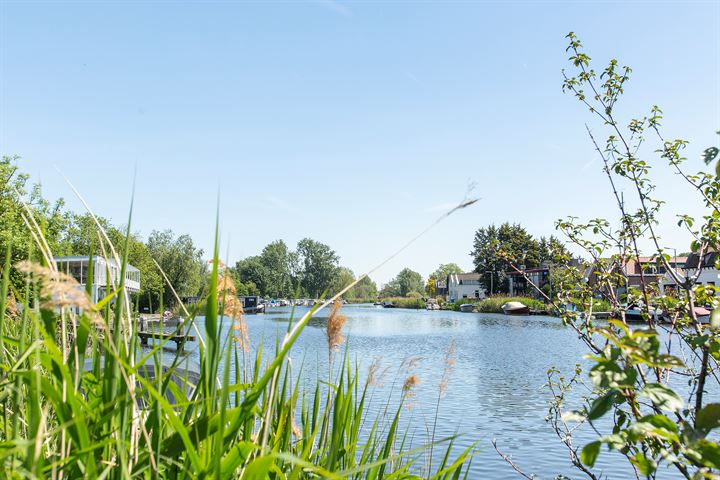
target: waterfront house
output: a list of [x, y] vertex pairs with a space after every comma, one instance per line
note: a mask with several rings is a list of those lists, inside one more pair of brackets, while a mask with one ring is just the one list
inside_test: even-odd
[[[119, 286], [121, 268], [114, 260], [101, 257], [93, 257], [93, 274], [91, 294], [93, 304], [104, 298], [113, 285]], [[58, 270], [72, 276], [84, 288], [86, 287], [88, 272], [91, 258], [87, 256], [68, 256], [66, 257], [56, 257], [55, 260]], [[128, 293], [138, 293], [140, 289], [140, 271], [134, 266], [127, 264], [125, 274], [125, 288]]]
[[[654, 257], [641, 256], [637, 258], [629, 258], [622, 262], [613, 258], [603, 258], [599, 260], [604, 264], [603, 270], [612, 274], [619, 274], [614, 289], [617, 295], [627, 294], [629, 288], [640, 289], [643, 280], [646, 286], [656, 285], [662, 288], [666, 284], [671, 281], [672, 277], [666, 270], [665, 266]], [[585, 277], [591, 285], [600, 293], [606, 293], [607, 285], [600, 285], [595, 267], [587, 267]], [[670, 266], [678, 273], [682, 274], [689, 257], [676, 256], [669, 259]]]
[[513, 271], [505, 272], [508, 279], [508, 291], [510, 296], [527, 296], [540, 299], [541, 295], [533, 285], [541, 288], [549, 282], [550, 269], [549, 266], [544, 265], [536, 268], [529, 268], [525, 269], [521, 268], [521, 272]]
[[438, 298], [439, 297], [447, 298], [448, 293], [447, 282], [447, 278], [444, 278], [442, 279], [435, 280], [435, 294]]
[[[697, 275], [698, 277], [695, 281], [695, 285], [714, 286], [720, 286], [720, 272], [716, 266], [718, 258], [718, 252], [713, 251], [705, 253], [702, 257], [696, 253], [691, 254], [687, 257], [680, 257], [685, 259], [681, 268], [681, 278], [687, 278]], [[669, 275], [664, 275], [662, 279], [661, 284], [663, 291], [670, 289], [677, 290], [678, 286], [673, 278]]]
[[477, 273], [463, 273], [459, 274], [449, 274], [446, 281], [447, 289], [447, 297], [448, 301], [454, 301], [462, 299], [480, 299], [485, 297], [485, 289], [482, 282], [481, 274]]

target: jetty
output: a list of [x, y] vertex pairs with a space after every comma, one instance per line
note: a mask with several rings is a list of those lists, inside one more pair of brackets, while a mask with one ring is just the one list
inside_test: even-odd
[[154, 339], [167, 340], [175, 342], [178, 351], [182, 351], [186, 342], [196, 340], [196, 336], [185, 333], [173, 332], [168, 333], [157, 331], [138, 331], [137, 334], [141, 341], [141, 345], [148, 345], [150, 339]]

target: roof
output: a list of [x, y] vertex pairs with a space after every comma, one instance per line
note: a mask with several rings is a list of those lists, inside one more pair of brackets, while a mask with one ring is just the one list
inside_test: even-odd
[[[63, 256], [61, 257], [54, 257], [55, 262], [62, 261], [89, 261], [90, 257], [88, 256]], [[110, 265], [120, 268], [119, 264], [113, 259], [107, 259], [103, 257], [95, 256], [95, 260], [100, 260]], [[128, 263], [125, 270], [135, 272], [139, 272], [139, 269]]]
[[451, 274], [450, 276], [458, 280], [477, 280], [481, 279], [482, 275], [480, 273], [468, 272], [470, 273]]
[[697, 269], [699, 264], [701, 268], [714, 268], [718, 254], [717, 252], [709, 252], [704, 254], [702, 260], [700, 259], [698, 254], [694, 253], [687, 257], [687, 260], [684, 267], [686, 269]]
[[508, 275], [521, 275], [529, 273], [548, 272], [549, 272], [549, 268], [545, 267], [540, 267], [536, 268], [530, 268], [523, 270], [519, 272], [515, 271], [509, 271], [505, 273]]

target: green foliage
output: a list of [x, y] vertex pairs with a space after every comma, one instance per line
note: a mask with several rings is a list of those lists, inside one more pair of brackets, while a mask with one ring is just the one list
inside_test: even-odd
[[[477, 301], [473, 299], [460, 299], [454, 302], [449, 302], [446, 304], [449, 309], [460, 311], [460, 305], [470, 303], [474, 305], [476, 310], [481, 313], [503, 313], [502, 305], [508, 302], [513, 301], [520, 302], [534, 310], [546, 310], [546, 305], [542, 302], [536, 299], [528, 297], [512, 297], [497, 295]], [[552, 314], [552, 311], [547, 312]]]
[[508, 262], [518, 266], [524, 265], [527, 269], [537, 267], [542, 264], [565, 265], [570, 261], [570, 255], [563, 242], [553, 236], [536, 240], [520, 224], [511, 224], [506, 222], [498, 227], [492, 225], [478, 229], [474, 235], [472, 256], [476, 272], [482, 274], [482, 280], [487, 292], [493, 293], [502, 292], [508, 292], [509, 287], [506, 273], [509, 269]]
[[348, 292], [345, 297], [349, 301], [358, 303], [363, 302], [373, 302], [377, 300], [378, 296], [377, 284], [367, 276], [360, 279], [360, 281], [352, 288]]
[[447, 279], [448, 275], [464, 273], [463, 269], [454, 263], [449, 263], [447, 264], [441, 264], [429, 277], [426, 284], [425, 291], [430, 297], [435, 297], [437, 293], [435, 286], [435, 282]]
[[[195, 247], [192, 238], [188, 235], [177, 236], [170, 230], [153, 231], [148, 238], [147, 251], [152, 259], [156, 261], [165, 273], [169, 281], [179, 296], [197, 296], [200, 292], [207, 266], [203, 259], [203, 250]], [[173, 305], [176, 300], [172, 291], [168, 289], [163, 291], [163, 305]]]
[[[720, 331], [715, 324], [699, 324], [694, 307], [702, 304], [716, 313], [720, 307], [715, 287], [696, 284], [700, 270], [688, 270], [682, 273], [673, 268], [656, 232], [660, 211], [665, 201], [655, 197], [656, 191], [650, 172], [663, 164], [639, 158], [640, 146], [656, 142], [655, 151], [682, 183], [689, 185], [695, 193], [698, 206], [707, 210], [702, 217], [680, 214], [679, 226], [688, 229], [694, 238], [689, 249], [701, 253], [720, 249], [720, 179], [715, 172], [687, 173], [684, 169], [686, 140], [665, 140], [661, 131], [662, 111], [654, 106], [646, 117], [621, 122], [616, 115], [616, 106], [633, 71], [612, 59], [600, 74], [591, 68], [590, 57], [582, 51], [582, 43], [570, 32], [568, 51], [575, 70], [573, 75], [565, 74], [563, 89], [581, 102], [609, 133], [602, 145], [589, 128], [590, 137], [601, 160], [621, 219], [620, 227], [602, 217], [582, 222], [575, 218], [558, 221], [557, 228], [590, 258], [588, 265], [564, 267], [553, 285], [557, 290], [557, 304], [572, 303], [583, 307], [580, 312], [563, 311], [563, 321], [573, 329], [588, 349], [590, 387], [585, 408], [572, 412], [564, 411], [564, 398], [573, 386], [583, 385], [578, 379], [580, 369], [569, 383], [551, 371], [548, 384], [554, 397], [548, 418], [563, 443], [572, 451], [572, 432], [579, 423], [588, 422], [601, 436], [581, 449], [580, 462], [571, 454], [574, 465], [594, 479], [601, 476], [591, 472], [602, 446], [627, 460], [629, 468], [648, 478], [654, 478], [661, 467], [668, 467], [684, 478], [716, 478], [711, 470], [720, 467], [720, 447], [712, 431], [719, 426], [720, 410], [716, 403], [708, 403], [706, 392], [716, 390], [720, 385], [713, 372], [720, 347]], [[640, 285], [621, 297], [618, 292], [624, 281], [620, 266], [642, 254], [638, 245], [652, 245], [651, 255], [677, 285], [677, 294], [661, 297], [650, 280], [641, 276]], [[611, 310], [621, 312], [620, 319], [596, 325], [591, 316], [600, 306], [594, 297], [598, 291], [604, 292]], [[637, 304], [644, 314], [645, 324], [633, 330], [624, 322], [620, 301]], [[658, 321], [650, 307], [655, 301], [662, 309], [673, 346], [659, 338]], [[679, 395], [670, 379], [680, 379], [692, 387], [689, 394]], [[717, 151], [711, 148], [704, 151], [705, 163], [716, 161]], [[634, 199], [619, 194], [622, 188], [636, 195]], [[590, 268], [594, 272], [592, 282], [584, 275]]]
[[[274, 355], [266, 357], [261, 347], [253, 357], [246, 353], [232, 328], [226, 336], [221, 333], [227, 292], [218, 281], [219, 262], [216, 243], [205, 304], [205, 325], [200, 346], [200, 366], [197, 379], [183, 372], [181, 354], [169, 354], [162, 340], [148, 351], [141, 349], [135, 337], [136, 324], [124, 306], [122, 285], [98, 305], [88, 305], [89, 299], [76, 300], [84, 309], [76, 316], [72, 305], [59, 306], [56, 302], [65, 287], [48, 269], [36, 264], [25, 278], [27, 287], [17, 292], [22, 314], [12, 313], [3, 306], [10, 283], [10, 248], [4, 252], [0, 307], [0, 395], [3, 399], [0, 421], [0, 469], [8, 478], [151, 478], [342, 479], [418, 478], [457, 479], [467, 475], [467, 464], [473, 455], [472, 448], [454, 454], [452, 442], [446, 443], [439, 462], [419, 465], [431, 446], [408, 450], [399, 422], [406, 391], [400, 392], [398, 409], [369, 419], [366, 408], [372, 394], [370, 382], [362, 382], [358, 370], [345, 356], [336, 375], [306, 387], [293, 370], [287, 355], [316, 310], [290, 322], [287, 335], [278, 345]], [[159, 243], [166, 250], [179, 243], [169, 234]], [[199, 310], [193, 310], [177, 330], [189, 327]], [[120, 253], [125, 267], [130, 243], [125, 241]], [[158, 373], [155, 379], [147, 375], [149, 367]], [[114, 309], [109, 308], [110, 297], [117, 298]], [[181, 240], [187, 252], [196, 251]], [[36, 247], [48, 253], [42, 244]], [[87, 358], [92, 366], [85, 368]]]
[[425, 299], [418, 297], [381, 297], [382, 301], [392, 303], [395, 307], [399, 308], [414, 309], [425, 309]]
[[385, 285], [379, 295], [384, 298], [389, 297], [405, 297], [411, 292], [418, 292], [423, 291], [425, 286], [422, 277], [419, 273], [407, 268], [405, 268], [398, 273], [398, 275]]
[[317, 241], [308, 238], [304, 238], [297, 244], [297, 252], [299, 263], [302, 269], [300, 276], [300, 281], [303, 291], [314, 298], [318, 298], [332, 282], [337, 272], [339, 259], [336, 253], [327, 245]]

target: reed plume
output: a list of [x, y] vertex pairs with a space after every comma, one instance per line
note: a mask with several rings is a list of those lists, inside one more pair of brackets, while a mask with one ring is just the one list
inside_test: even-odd
[[337, 351], [344, 340], [342, 330], [347, 318], [347, 317], [339, 312], [342, 306], [342, 301], [336, 300], [328, 317], [326, 334], [327, 336], [328, 346], [331, 351]]
[[440, 396], [443, 396], [447, 389], [448, 383], [456, 362], [455, 353], [456, 355], [456, 341], [454, 338], [450, 343], [445, 353], [444, 358], [444, 367], [442, 376], [440, 381], [438, 385], [438, 391]]
[[100, 318], [95, 311], [91, 300], [85, 291], [75, 278], [65, 273], [52, 270], [50, 268], [28, 261], [22, 261], [16, 264], [16, 269], [21, 272], [33, 276], [40, 285], [40, 294], [43, 307], [52, 310], [58, 308], [68, 308], [77, 307], [83, 310], [86, 315], [91, 319], [99, 321]]
[[244, 320], [244, 312], [242, 304], [237, 295], [237, 290], [234, 282], [230, 274], [225, 269], [218, 279], [218, 298], [223, 299], [225, 308], [224, 313], [232, 318], [234, 321], [232, 329], [235, 333], [233, 337], [234, 341], [239, 344], [244, 351], [248, 353], [250, 346], [250, 341], [247, 326]]

